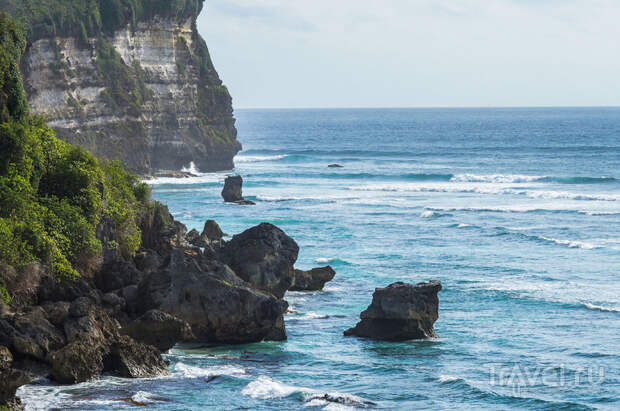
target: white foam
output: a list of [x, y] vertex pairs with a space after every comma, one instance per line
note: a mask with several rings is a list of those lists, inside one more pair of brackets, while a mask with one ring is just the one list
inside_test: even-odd
[[273, 161], [282, 159], [288, 156], [286, 155], [262, 155], [264, 156], [258, 155], [238, 155], [233, 159], [237, 163], [248, 163], [268, 161]]
[[320, 264], [324, 264], [333, 262], [337, 260], [339, 258], [335, 257], [331, 257], [329, 258], [317, 258], [315, 261]]
[[440, 375], [438, 379], [439, 382], [442, 383], [446, 383], [458, 381], [462, 380], [459, 377], [451, 375]]
[[450, 181], [455, 182], [472, 182], [495, 183], [519, 183], [534, 182], [545, 178], [545, 176], [514, 175], [509, 174], [509, 175], [498, 174], [488, 175], [464, 174], [459, 174], [452, 177]]
[[190, 163], [188, 167], [183, 167], [180, 171], [190, 173], [196, 175], [202, 174], [201, 173], [193, 161]]
[[181, 376], [187, 378], [197, 378], [215, 376], [223, 375], [234, 376], [243, 375], [247, 372], [243, 368], [232, 366], [209, 366], [208, 368], [204, 368], [192, 366], [179, 362], [174, 367], [174, 374], [172, 375]]
[[460, 223], [462, 224], [458, 224], [457, 227], [458, 228], [467, 228], [472, 226], [470, 224]]
[[311, 389], [300, 387], [286, 385], [281, 383], [266, 376], [261, 376], [249, 383], [241, 392], [245, 395], [257, 399], [264, 399], [283, 398], [298, 392], [305, 393], [313, 393]]
[[430, 218], [434, 217], [438, 215], [439, 214], [434, 211], [430, 210], [425, 210], [427, 211], [422, 212], [420, 216], [422, 218]]
[[601, 248], [602, 247], [594, 244], [581, 241], [565, 240], [561, 239], [557, 239], [541, 236], [540, 238], [546, 241], [555, 243], [555, 244], [567, 246], [570, 248], [578, 248], [586, 250]]
[[585, 307], [591, 310], [594, 310], [606, 312], [620, 312], [620, 308], [614, 307], [609, 307], [598, 305], [588, 303], [584, 303]]
[[136, 393], [131, 397], [132, 401], [138, 402], [141, 403], [147, 403], [155, 401], [153, 398], [151, 393], [144, 391], [139, 391]]
[[165, 184], [176, 185], [192, 185], [208, 183], [221, 183], [225, 178], [227, 174], [217, 173], [207, 173], [205, 174], [201, 174], [195, 177], [180, 178], [172, 177], [159, 177], [151, 179], [143, 180], [146, 184], [151, 185], [161, 185]]

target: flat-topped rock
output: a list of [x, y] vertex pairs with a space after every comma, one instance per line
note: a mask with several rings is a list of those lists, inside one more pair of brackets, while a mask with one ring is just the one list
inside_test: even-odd
[[384, 288], [376, 288], [371, 305], [360, 315], [361, 321], [353, 328], [344, 331], [344, 336], [354, 336], [384, 340], [398, 341], [416, 339], [436, 338], [437, 336], [433, 326], [438, 317], [439, 302], [438, 293], [442, 288], [440, 281], [432, 281], [414, 285], [401, 282], [394, 283]]

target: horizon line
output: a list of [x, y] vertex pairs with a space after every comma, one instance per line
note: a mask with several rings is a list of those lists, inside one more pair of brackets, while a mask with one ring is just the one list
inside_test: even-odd
[[373, 110], [386, 109], [542, 109], [567, 108], [582, 109], [591, 108], [595, 109], [608, 108], [620, 108], [620, 105], [539, 105], [541, 106], [516, 105], [512, 106], [508, 105], [506, 106], [374, 106], [322, 106], [311, 106], [279, 107], [275, 106], [255, 107], [248, 106], [246, 107], [234, 107], [234, 110], [328, 110], [326, 109], [334, 110], [369, 109]]

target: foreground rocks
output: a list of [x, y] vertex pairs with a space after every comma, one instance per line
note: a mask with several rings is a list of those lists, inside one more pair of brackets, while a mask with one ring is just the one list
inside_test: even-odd
[[442, 288], [440, 281], [432, 281], [425, 283], [415, 285], [399, 282], [392, 284], [385, 288], [376, 288], [371, 305], [360, 315], [361, 321], [353, 328], [344, 331], [344, 336], [355, 336], [383, 340], [400, 341], [404, 340], [433, 338], [437, 337], [433, 326], [438, 317], [438, 308], [439, 304], [438, 293]]
[[293, 285], [294, 277], [294, 264], [298, 258], [299, 248], [296, 242], [277, 227], [268, 223], [261, 224], [233, 237], [233, 239], [225, 244], [220, 253], [220, 260], [226, 264], [242, 279], [258, 289], [271, 294], [282, 299], [287, 290]]
[[225, 202], [238, 204], [243, 205], [254, 205], [255, 203], [249, 200], [244, 199], [242, 194], [242, 190], [243, 180], [241, 176], [230, 176], [225, 179], [225, 184], [223, 190], [221, 194]]
[[291, 291], [317, 291], [322, 290], [325, 284], [333, 279], [336, 273], [331, 266], [316, 268], [308, 271], [305, 271], [294, 269], [294, 280], [292, 286], [288, 289]]
[[184, 225], [174, 220], [165, 206], [155, 203], [141, 217], [142, 248], [132, 257], [124, 257], [113, 244], [117, 243], [116, 229], [111, 219], [103, 218], [96, 233], [104, 249], [79, 279], [57, 279], [45, 265], [34, 264], [18, 269], [0, 265], [0, 285], [4, 284], [12, 298], [9, 306], [0, 301], [0, 406], [19, 407], [14, 395], [18, 387], [43, 376], [60, 383], [72, 384], [98, 378], [102, 373], [131, 378], [155, 377], [168, 373], [168, 365], [160, 355], [179, 342], [228, 343], [238, 344], [287, 338], [283, 315], [289, 305], [280, 298], [293, 285], [295, 264], [299, 250], [297, 244], [280, 229], [270, 224], [262, 224], [236, 236], [229, 243], [223, 240], [224, 233], [214, 221], [207, 221], [202, 233], [188, 233]]

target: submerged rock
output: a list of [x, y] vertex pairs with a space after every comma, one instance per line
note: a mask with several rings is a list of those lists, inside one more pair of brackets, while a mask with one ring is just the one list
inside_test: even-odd
[[440, 281], [432, 281], [415, 285], [400, 282], [394, 283], [385, 288], [376, 288], [371, 305], [360, 315], [361, 321], [353, 328], [344, 331], [344, 336], [354, 336], [384, 340], [400, 341], [404, 340], [433, 338], [437, 337], [433, 325], [438, 317], [439, 300], [437, 294], [442, 288]]
[[315, 291], [322, 290], [325, 284], [333, 279], [336, 273], [331, 266], [316, 268], [308, 271], [305, 271], [294, 269], [294, 278], [293, 285], [288, 289], [291, 291]]
[[334, 163], [336, 164], [330, 164], [329, 163], [328, 168], [343, 168], [344, 166]]
[[278, 298], [282, 298], [287, 290], [292, 286], [294, 278], [294, 264], [298, 258], [299, 248], [296, 242], [277, 227], [268, 223], [263, 223], [234, 236], [232, 240], [226, 243], [222, 249], [219, 256], [221, 261], [228, 265], [242, 279], [258, 289], [272, 294]]

